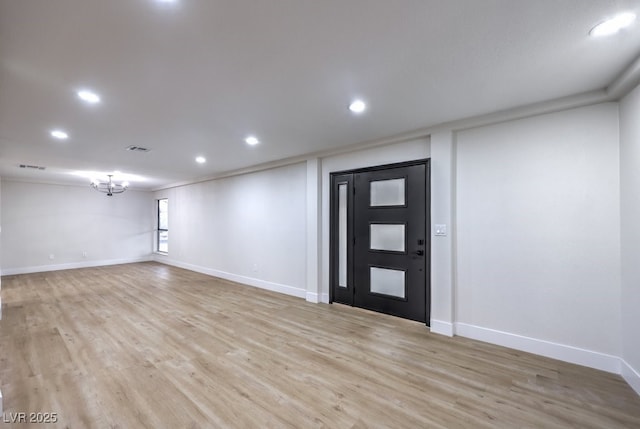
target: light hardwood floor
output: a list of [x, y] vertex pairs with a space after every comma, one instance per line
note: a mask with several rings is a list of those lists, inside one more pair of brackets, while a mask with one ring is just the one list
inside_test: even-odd
[[[339, 305], [310, 304], [302, 300], [155, 263], [136, 264], [2, 277], [3, 319], [0, 323], [0, 385], [4, 396], [5, 422], [17, 413], [56, 412], [59, 422], [51, 427], [88, 428], [209, 428], [281, 428], [458, 428], [530, 427], [541, 428], [640, 428], [640, 397], [618, 376], [463, 338], [449, 338], [433, 334], [422, 324]], [[34, 425], [4, 423], [8, 427], [46, 427]]]

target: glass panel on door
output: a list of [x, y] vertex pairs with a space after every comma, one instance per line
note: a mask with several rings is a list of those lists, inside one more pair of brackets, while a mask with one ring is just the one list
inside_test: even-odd
[[370, 226], [370, 250], [377, 250], [399, 252], [405, 252], [405, 224], [378, 224], [372, 223]]
[[389, 206], [405, 206], [405, 178], [399, 178], [397, 179], [392, 179], [372, 181], [370, 183], [370, 207]]
[[347, 235], [347, 183], [338, 184], [339, 195], [338, 212], [338, 273], [338, 286], [346, 288], [347, 286], [347, 242], [348, 244]]
[[370, 291], [374, 293], [391, 296], [404, 299], [406, 294], [405, 291], [405, 271], [371, 266], [370, 269]]

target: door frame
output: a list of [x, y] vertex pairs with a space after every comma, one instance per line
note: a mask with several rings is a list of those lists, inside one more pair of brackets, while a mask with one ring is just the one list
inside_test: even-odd
[[[329, 228], [330, 232], [329, 257], [329, 302], [333, 303], [335, 299], [335, 290], [338, 280], [338, 196], [335, 190], [338, 183], [347, 183], [347, 202], [347, 276], [351, 297], [351, 306], [354, 305], [353, 295], [354, 263], [353, 259], [354, 249], [353, 241], [354, 237], [354, 223], [353, 205], [354, 185], [353, 174], [372, 172], [383, 170], [421, 165], [425, 165], [425, 187], [426, 191], [425, 202], [425, 271], [425, 315], [426, 325], [430, 327], [431, 281], [431, 229], [430, 206], [431, 191], [430, 184], [430, 158], [416, 160], [334, 172], [330, 172], [329, 209]], [[349, 180], [345, 177], [349, 175], [353, 175]]]

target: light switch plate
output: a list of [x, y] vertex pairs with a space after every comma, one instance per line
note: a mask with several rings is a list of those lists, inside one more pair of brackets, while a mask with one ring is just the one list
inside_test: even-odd
[[447, 225], [445, 224], [435, 224], [434, 227], [434, 235], [437, 236], [446, 236], [447, 234]]

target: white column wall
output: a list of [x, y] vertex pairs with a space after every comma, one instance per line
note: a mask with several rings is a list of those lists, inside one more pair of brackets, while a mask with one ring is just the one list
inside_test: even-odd
[[621, 147], [620, 151], [621, 173], [621, 221], [622, 283], [621, 306], [622, 354], [623, 363], [622, 375], [640, 395], [640, 259], [640, 85], [620, 102], [620, 111]]
[[[2, 318], [2, 276], [1, 278], [2, 272], [2, 257], [1, 253], [2, 245], [2, 223], [1, 219], [2, 207], [1, 193], [2, 187], [2, 178], [0, 178], [0, 321]], [[1, 405], [1, 391], [0, 393], [0, 407]]]
[[321, 260], [320, 248], [321, 232], [321, 175], [321, 161], [318, 157], [306, 161], [307, 170], [306, 187], [307, 220], [307, 235], [306, 252], [307, 250], [306, 297], [307, 301], [316, 303], [321, 302], [328, 302], [328, 296], [323, 296], [320, 288], [321, 282], [320, 272]]
[[[2, 180], [0, 177], [0, 320], [2, 320], [2, 264], [2, 259], [1, 255], [2, 243], [2, 223], [1, 219], [2, 207], [1, 193], [2, 187]], [[0, 391], [0, 415], [2, 412], [1, 408], [2, 406], [2, 395]]]
[[[441, 334], [450, 336], [454, 335], [454, 280], [455, 276], [454, 265], [455, 210], [454, 205], [455, 182], [454, 147], [455, 149], [454, 135], [451, 130], [435, 131], [431, 136], [431, 268], [431, 331]], [[446, 224], [447, 236], [435, 236], [432, 227], [437, 224]]]

